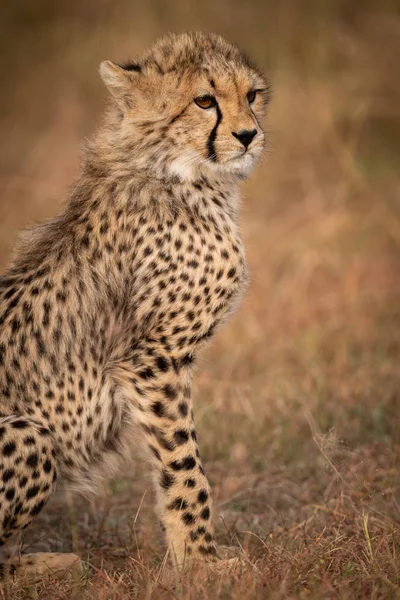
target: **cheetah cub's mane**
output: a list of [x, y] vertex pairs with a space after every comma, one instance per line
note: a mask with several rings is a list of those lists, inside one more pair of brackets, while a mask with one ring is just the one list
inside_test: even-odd
[[[116, 471], [121, 459], [130, 460], [133, 439], [140, 441], [150, 463], [157, 496], [157, 508], [174, 564], [180, 568], [190, 559], [214, 561], [218, 553], [213, 533], [211, 491], [202, 464], [195, 430], [191, 396], [192, 366], [199, 350], [231, 312], [246, 284], [246, 262], [237, 224], [238, 185], [254, 165], [265, 143], [261, 122], [270, 95], [265, 77], [242, 52], [216, 34], [193, 33], [167, 36], [135, 60], [120, 66], [107, 60], [99, 69], [112, 95], [111, 105], [103, 125], [87, 145], [81, 175], [60, 215], [26, 234], [11, 266], [0, 280], [0, 527], [0, 546], [16, 536], [38, 515], [58, 485], [88, 493]], [[9, 573], [65, 569], [79, 559], [73, 555], [48, 554], [9, 559]], [[8, 572], [0, 561], [0, 577]]]

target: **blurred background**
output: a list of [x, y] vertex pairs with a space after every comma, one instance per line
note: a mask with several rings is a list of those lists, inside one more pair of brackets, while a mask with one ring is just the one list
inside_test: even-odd
[[[241, 546], [258, 571], [235, 581], [225, 597], [265, 597], [353, 597], [393, 598], [400, 594], [399, 526], [400, 402], [400, 176], [400, 7], [394, 0], [281, 0], [184, 0], [68, 0], [2, 0], [0, 30], [1, 93], [0, 98], [0, 265], [7, 265], [19, 229], [56, 213], [79, 171], [81, 141], [97, 127], [108, 98], [97, 72], [101, 59], [123, 61], [147, 48], [161, 34], [196, 29], [219, 32], [248, 52], [266, 70], [272, 82], [273, 97], [266, 124], [269, 149], [264, 160], [243, 190], [242, 230], [247, 249], [252, 284], [240, 308], [206, 353], [197, 372], [195, 411], [203, 459], [214, 489], [218, 541]], [[90, 504], [70, 501], [68, 510], [54, 503], [27, 536], [35, 548], [86, 551], [95, 569], [92, 582], [94, 597], [101, 598], [105, 588], [120, 598], [137, 586], [144, 593], [162, 556], [146, 471], [140, 461]], [[222, 597], [223, 588], [214, 588], [203, 597]], [[163, 590], [156, 588], [156, 598], [163, 597]]]

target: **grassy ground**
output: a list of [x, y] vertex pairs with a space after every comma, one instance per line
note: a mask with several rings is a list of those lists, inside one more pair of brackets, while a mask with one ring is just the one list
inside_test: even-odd
[[15, 584], [0, 592], [0, 598], [86, 599], [241, 598], [400, 598], [400, 237], [398, 156], [400, 151], [400, 91], [397, 62], [400, 49], [400, 17], [391, 2], [332, 2], [238, 3], [233, 0], [175, 3], [152, 0], [145, 9], [135, 2], [69, 3], [67, 9], [42, 1], [7, 6], [1, 50], [4, 92], [1, 99], [0, 202], [0, 263], [6, 264], [18, 228], [56, 212], [78, 170], [79, 141], [97, 123], [106, 96], [96, 78], [97, 63], [104, 58], [120, 58], [146, 47], [160, 32], [196, 28], [220, 30], [255, 55], [271, 74], [275, 94], [267, 122], [271, 152], [244, 189], [242, 227], [252, 279], [247, 297], [231, 322], [221, 331], [199, 365], [195, 390], [195, 413], [205, 467], [214, 489], [218, 542], [238, 547], [244, 566], [226, 576], [164, 578], [164, 554], [152, 508], [152, 493], [145, 464], [138, 460], [91, 503], [74, 498], [65, 503], [54, 500], [25, 537], [26, 549], [78, 551], [90, 564], [87, 575], [75, 582], [48, 580], [28, 589]]

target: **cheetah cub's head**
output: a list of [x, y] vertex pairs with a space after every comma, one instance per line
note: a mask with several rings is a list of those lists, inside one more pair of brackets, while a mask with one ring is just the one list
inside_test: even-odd
[[101, 76], [112, 94], [116, 108], [113, 126], [115, 145], [126, 150], [125, 160], [132, 160], [132, 166], [177, 175], [183, 180], [192, 180], [208, 170], [245, 177], [259, 156], [264, 146], [264, 134], [261, 125], [269, 97], [269, 87], [262, 73], [245, 55], [219, 35], [195, 32], [177, 35], [168, 35], [136, 60], [120, 66], [109, 61], [103, 62], [100, 67]]

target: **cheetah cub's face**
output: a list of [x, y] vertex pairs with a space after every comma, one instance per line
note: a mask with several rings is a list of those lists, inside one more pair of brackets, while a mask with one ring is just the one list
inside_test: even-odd
[[264, 147], [264, 135], [261, 124], [268, 100], [269, 88], [264, 76], [243, 53], [216, 34], [190, 33], [179, 35], [169, 35], [161, 40], [150, 50], [133, 62], [120, 66], [108, 61], [102, 63], [100, 67], [101, 76], [111, 91], [118, 109], [120, 124], [114, 133], [119, 136], [118, 144], [123, 140], [136, 156], [135, 165], [139, 154], [142, 168], [163, 169], [177, 175], [184, 180], [191, 180], [203, 172], [211, 170], [246, 177]]

